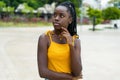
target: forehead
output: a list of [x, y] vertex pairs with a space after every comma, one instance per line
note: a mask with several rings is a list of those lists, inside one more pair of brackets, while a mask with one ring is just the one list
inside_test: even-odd
[[60, 6], [62, 5], [58, 6], [55, 8], [55, 13], [56, 11], [63, 12], [67, 12], [67, 8], [64, 6]]

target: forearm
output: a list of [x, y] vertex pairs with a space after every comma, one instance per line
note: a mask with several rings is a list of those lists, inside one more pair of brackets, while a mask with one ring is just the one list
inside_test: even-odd
[[41, 77], [50, 79], [51, 80], [72, 80], [73, 76], [71, 74], [63, 73], [55, 72], [47, 69], [42, 71], [43, 72], [41, 76]]
[[79, 76], [81, 72], [82, 68], [81, 62], [80, 55], [77, 55], [76, 51], [73, 45], [68, 45], [70, 46], [70, 50], [71, 60], [71, 66], [72, 72], [74, 76]]

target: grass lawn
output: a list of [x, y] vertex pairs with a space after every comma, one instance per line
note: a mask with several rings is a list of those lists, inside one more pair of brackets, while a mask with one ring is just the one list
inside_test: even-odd
[[35, 22], [37, 23], [33, 22], [6, 22], [0, 21], [0, 27], [41, 27], [48, 26], [52, 26], [52, 23], [50, 22]]

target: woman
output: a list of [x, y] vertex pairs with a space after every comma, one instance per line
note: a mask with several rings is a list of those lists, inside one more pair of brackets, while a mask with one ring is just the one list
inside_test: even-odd
[[77, 80], [81, 78], [82, 65], [81, 62], [81, 51], [80, 40], [78, 38], [76, 26], [76, 14], [74, 5], [70, 2], [65, 2], [60, 4], [55, 8], [53, 18], [53, 22], [54, 30], [48, 31], [40, 36], [39, 38], [38, 45], [38, 56], [37, 54], [38, 59], [38, 63], [39, 73], [42, 78], [45, 78], [49, 80]]

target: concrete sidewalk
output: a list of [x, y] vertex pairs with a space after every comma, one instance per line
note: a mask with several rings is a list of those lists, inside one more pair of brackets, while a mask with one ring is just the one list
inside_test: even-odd
[[[39, 35], [46, 31], [46, 30], [53, 29], [50, 27], [45, 27], [41, 28], [0, 28], [0, 79], [3, 80], [44, 80], [41, 78], [39, 78], [37, 66], [37, 44]], [[78, 27], [78, 33], [80, 36], [81, 41], [82, 53], [83, 70], [84, 80], [119, 80], [120, 78], [120, 54], [120, 29], [115, 29], [99, 31], [94, 31], [96, 32], [90, 31], [89, 32], [88, 27], [93, 27], [91, 26], [85, 26], [83, 25], [82, 27]], [[103, 27], [103, 26], [104, 25], [100, 26]]]

